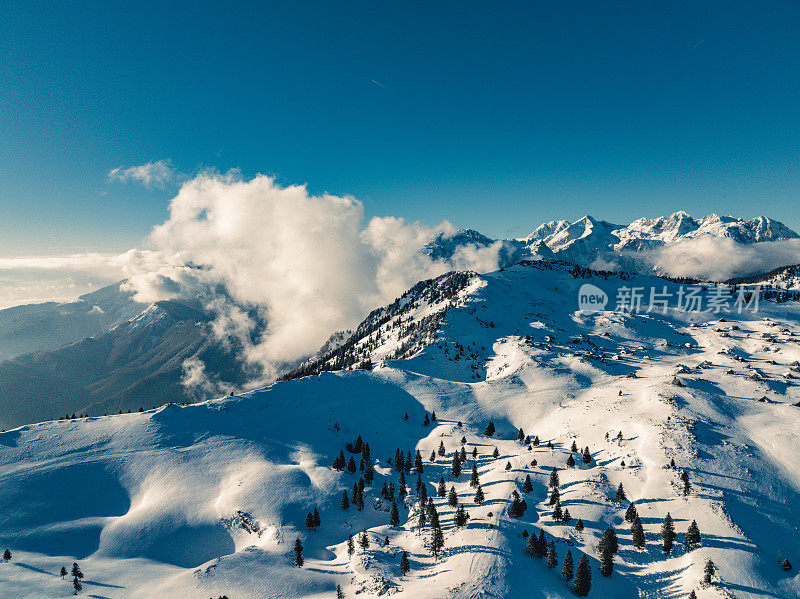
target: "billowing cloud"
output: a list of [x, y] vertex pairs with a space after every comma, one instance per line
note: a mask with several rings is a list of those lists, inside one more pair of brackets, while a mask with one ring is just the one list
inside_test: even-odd
[[[212, 296], [206, 307], [217, 315], [212, 327], [220, 339], [233, 341], [243, 349], [245, 361], [262, 366], [265, 378], [274, 376], [279, 366], [304, 358], [317, 349], [333, 331], [355, 325], [368, 311], [397, 297], [418, 280], [445, 273], [455, 266], [485, 271], [496, 269], [499, 247], [459, 249], [451, 262], [430, 259], [421, 249], [438, 235], [457, 231], [447, 222], [435, 228], [393, 217], [376, 217], [366, 223], [362, 203], [351, 197], [309, 194], [305, 186], [280, 187], [272, 177], [260, 175], [248, 180], [235, 173], [221, 174], [206, 171], [185, 183], [171, 203], [168, 220], [154, 229], [149, 240], [157, 250], [142, 254], [131, 253], [126, 259], [130, 275], [128, 286], [144, 301], [195, 293], [199, 287], [223, 285], [228, 294]], [[266, 330], [255, 334], [254, 314], [268, 323]], [[187, 372], [199, 372], [194, 364]]]
[[177, 178], [177, 174], [174, 166], [170, 160], [160, 160], [141, 165], [128, 167], [118, 167], [108, 172], [108, 177], [111, 181], [128, 182], [135, 182], [143, 185], [149, 188], [163, 188], [169, 183], [174, 182]]
[[721, 237], [705, 237], [696, 239], [691, 239], [668, 245], [653, 253], [650, 257], [656, 270], [672, 276], [684, 276], [716, 281], [726, 280], [733, 277], [763, 273], [782, 266], [800, 263], [800, 239], [793, 239], [751, 244], [740, 244], [729, 238]]

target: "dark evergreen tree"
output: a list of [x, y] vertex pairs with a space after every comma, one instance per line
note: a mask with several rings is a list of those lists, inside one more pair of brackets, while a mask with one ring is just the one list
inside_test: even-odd
[[390, 511], [390, 525], [395, 527], [399, 525], [399, 513], [398, 508], [396, 502], [393, 501]]
[[783, 570], [788, 572], [792, 569], [792, 565], [789, 561], [788, 559], [784, 559], [781, 564], [781, 566]]
[[474, 447], [472, 451], [472, 456], [474, 460], [477, 459], [478, 451], [477, 452], [477, 447]]
[[409, 418], [409, 416], [407, 412], [405, 412], [404, 417], [405, 420], [408, 420]]
[[470, 480], [470, 486], [474, 488], [475, 487], [479, 486], [479, 477], [476, 462], [473, 462], [471, 475]]
[[680, 477], [683, 484], [683, 495], [689, 495], [691, 491], [691, 486], [688, 475], [686, 471], [682, 471]]
[[688, 549], [693, 549], [699, 546], [701, 542], [701, 535], [699, 529], [695, 520], [693, 520], [689, 526], [685, 538], [685, 542]]
[[434, 556], [437, 560], [444, 545], [444, 538], [443, 533], [440, 527], [433, 528], [431, 543], [431, 550]]
[[334, 459], [333, 466], [337, 471], [341, 471], [345, 468], [346, 462], [343, 450], [340, 450], [339, 455]]
[[371, 484], [373, 480], [374, 476], [374, 472], [372, 468], [371, 467], [367, 467], [367, 468], [364, 472], [364, 479], [365, 479], [367, 483]]
[[451, 467], [451, 474], [454, 478], [458, 478], [461, 473], [461, 462], [459, 456], [456, 454], [454, 454]]
[[663, 550], [665, 554], [670, 554], [674, 545], [674, 541], [676, 537], [671, 516], [668, 512], [667, 514], [661, 528], [661, 532], [663, 543]]
[[584, 529], [584, 525], [582, 521], [583, 520], [579, 518], [576, 522], [575, 526], [575, 530], [579, 532], [583, 531]]
[[591, 462], [591, 455], [588, 446], [584, 449], [583, 453], [582, 458], [584, 464], [590, 464]]
[[337, 585], [337, 599], [345, 599], [345, 595], [343, 589], [342, 591], [341, 585]]
[[564, 561], [562, 571], [562, 576], [569, 582], [573, 578], [574, 572], [574, 567], [572, 555], [570, 550], [567, 550]]
[[474, 502], [476, 505], [480, 505], [485, 501], [485, 497], [481, 487], [479, 486], [478, 485], [474, 498]]
[[613, 554], [618, 552], [618, 539], [616, 534], [612, 528], [607, 527], [604, 532], [600, 542], [599, 547], [601, 551], [606, 548]]
[[399, 472], [404, 472], [404, 457], [402, 453], [398, 447], [395, 454], [395, 469]]
[[357, 466], [353, 457], [352, 455], [347, 465], [347, 471], [351, 473], [355, 473], [357, 469]]
[[574, 441], [573, 439], [571, 447], [571, 452], [576, 453], [578, 452], [578, 450], [575, 439]]
[[432, 450], [429, 459], [429, 461], [433, 463], [434, 462], [436, 461], [436, 452]]
[[428, 499], [427, 490], [426, 484], [418, 478], [418, 498], [421, 506], [424, 507]]
[[494, 421], [490, 421], [485, 430], [485, 436], [490, 437], [495, 433], [495, 426], [493, 422]]
[[637, 510], [635, 506], [635, 503], [631, 502], [626, 511], [625, 516], [625, 521], [632, 523], [634, 519], [638, 514]]
[[524, 441], [525, 435], [522, 428], [519, 428], [517, 439], [520, 442]]
[[412, 465], [413, 464], [410, 451], [407, 451], [404, 461], [404, 470], [406, 475], [410, 474]]
[[424, 508], [419, 510], [418, 521], [418, 527], [421, 531], [424, 527], [426, 523], [426, 516]]
[[572, 518], [570, 513], [568, 509], [565, 509], [563, 513], [562, 521], [566, 523], [570, 522]]
[[527, 474], [525, 480], [523, 484], [523, 492], [528, 493], [532, 492], [533, 488], [532, 486], [532, 482], [529, 474]]
[[68, 573], [66, 568], [62, 566], [60, 571], [60, 575], [62, 579], [66, 577], [67, 573]]
[[313, 514], [309, 512], [306, 517], [305, 522], [307, 529], [312, 530], [313, 530], [314, 526]]
[[304, 561], [302, 554], [303, 546], [299, 538], [296, 538], [295, 545], [294, 544], [295, 563], [298, 568], [303, 567]]
[[82, 584], [79, 578], [75, 577], [73, 580], [73, 584], [74, 594], [76, 595], [83, 589]]
[[531, 534], [528, 539], [525, 549], [525, 551], [529, 556], [534, 557], [538, 557], [538, 542], [535, 534]]
[[431, 416], [431, 422], [435, 422], [437, 421], [437, 417], [435, 411], [432, 411]]
[[600, 566], [600, 571], [603, 576], [610, 577], [613, 571], [613, 554], [607, 543], [606, 545], [601, 545]]
[[541, 443], [540, 442], [538, 435], [535, 435], [532, 443], [534, 447], [535, 446], [537, 446]]
[[693, 589], [688, 596], [688, 599], [697, 599], [697, 596], [695, 591]]
[[512, 503], [509, 509], [509, 513], [512, 517], [519, 518], [524, 514], [524, 510], [522, 502], [518, 494], [515, 494], [513, 497]]
[[8, 562], [12, 559], [12, 554], [10, 550], [6, 548], [3, 554], [3, 561]]
[[401, 556], [400, 565], [400, 569], [401, 575], [407, 574], [410, 570], [410, 566], [407, 552], [404, 551]]
[[574, 467], [575, 465], [575, 461], [572, 455], [570, 454], [567, 459], [566, 462], [567, 467]]
[[420, 475], [423, 473], [423, 462], [421, 454], [418, 449], [416, 452], [414, 464], [417, 474]]
[[563, 521], [563, 514], [560, 499], [557, 499], [554, 508], [552, 516], [555, 521]]
[[549, 545], [547, 559], [546, 563], [547, 563], [548, 568], [555, 568], [558, 564], [557, 556], [555, 548], [555, 544], [552, 540]]
[[584, 597], [588, 595], [591, 588], [591, 573], [586, 555], [582, 555], [576, 570], [573, 586], [573, 590], [577, 596]]
[[714, 584], [714, 577], [716, 573], [716, 567], [714, 563], [711, 559], [708, 559], [704, 567], [704, 582], [709, 585]]
[[352, 557], [355, 552], [354, 542], [353, 539], [352, 534], [349, 534], [347, 544], [347, 549], [348, 557]]
[[550, 477], [549, 482], [549, 487], [552, 489], [557, 489], [560, 485], [560, 483], [557, 468], [553, 467]]
[[642, 524], [638, 514], [634, 518], [631, 529], [632, 542], [635, 548], [641, 549], [645, 547], [646, 541], [644, 532]]
[[347, 490], [345, 489], [343, 492], [342, 498], [340, 503], [340, 507], [343, 509], [348, 509], [350, 505], [350, 502], [349, 502]]
[[507, 471], [511, 470], [512, 466], [511, 467], [510, 461], [507, 461], [507, 463], [505, 467], [506, 472]]
[[537, 538], [537, 555], [542, 558], [546, 555], [547, 551], [547, 544], [545, 534], [543, 529], [540, 529], [539, 534]]
[[467, 459], [467, 456], [466, 451], [464, 447], [462, 447], [459, 456], [460, 454], [460, 460], [462, 464], [466, 463]]
[[616, 491], [615, 498], [616, 501], [622, 501], [627, 499], [622, 483], [619, 483], [619, 484]]
[[469, 518], [469, 516], [464, 507], [462, 503], [458, 507], [454, 516], [454, 523], [456, 527], [462, 527], [466, 525]]
[[448, 495], [448, 505], [452, 507], [456, 507], [458, 504], [458, 497], [455, 489], [452, 485]]
[[428, 426], [430, 423], [430, 419], [428, 414], [426, 411], [424, 418], [423, 424], [424, 426]]
[[79, 566], [75, 561], [72, 566], [71, 573], [72, 576], [76, 578], [82, 579], [84, 576]]
[[359, 537], [359, 546], [364, 550], [365, 550], [369, 547], [370, 543], [369, 538], [367, 534], [365, 529], [364, 529]]
[[446, 454], [446, 450], [444, 445], [442, 441], [440, 441], [440, 444], [438, 448], [438, 455], [441, 456], [445, 456]]
[[441, 498], [445, 497], [446, 493], [446, 489], [445, 482], [443, 477], [441, 477], [437, 487], [437, 496]]
[[551, 505], [555, 505], [560, 499], [560, 492], [558, 487], [553, 487], [550, 495], [549, 504]]
[[497, 447], [495, 447], [492, 454], [493, 458], [497, 459], [500, 455], [499, 451]]
[[407, 486], [404, 472], [401, 470], [399, 475], [398, 488], [398, 497], [401, 499], [405, 497], [407, 493]]

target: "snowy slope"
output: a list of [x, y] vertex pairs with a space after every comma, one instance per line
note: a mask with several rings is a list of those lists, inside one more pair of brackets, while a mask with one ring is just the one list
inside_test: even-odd
[[[594, 273], [559, 263], [528, 263], [485, 275], [465, 274], [425, 282], [327, 349], [350, 348], [335, 355], [317, 357], [317, 364], [350, 354], [353, 369], [370, 360], [374, 369], [327, 372], [278, 383], [248, 394], [187, 406], [171, 405], [140, 413], [29, 425], [0, 434], [0, 543], [14, 551], [10, 564], [0, 564], [0, 588], [9, 597], [64, 597], [72, 592], [57, 570], [78, 560], [85, 575], [83, 594], [99, 597], [333, 597], [339, 584], [347, 597], [376, 597], [400, 592], [413, 598], [574, 597], [560, 571], [566, 551], [590, 557], [593, 598], [686, 597], [693, 588], [700, 598], [800, 597], [800, 411], [799, 407], [800, 310], [794, 302], [762, 305], [759, 314], [716, 314], [576, 312], [578, 290], [585, 282], [599, 286], [613, 299], [619, 286], [655, 286], [675, 291], [677, 285], [657, 278]], [[397, 448], [424, 456], [422, 477], [440, 515], [446, 544], [439, 560], [430, 556], [430, 527], [418, 530], [415, 473], [408, 475], [409, 495], [400, 506], [400, 526], [389, 526], [388, 502], [379, 495], [383, 482], [399, 483], [391, 463]], [[341, 495], [361, 476], [331, 469], [332, 462], [359, 434], [370, 444], [375, 480], [366, 486], [364, 510], [339, 508]], [[629, 502], [613, 499], [619, 482], [637, 506], [646, 534], [646, 549], [632, 548], [629, 524], [623, 518]], [[598, 540], [607, 526], [615, 528], [621, 543], [610, 578], [598, 573]], [[554, 542], [558, 568], [525, 554], [523, 533], [541, 530]], [[560, 469], [562, 505], [573, 515], [570, 523], [554, 522], [546, 486], [553, 465]], [[471, 515], [464, 528], [454, 527], [454, 509], [435, 493], [442, 476]], [[659, 527], [667, 511], [675, 520], [679, 543], [668, 557], [661, 550]], [[477, 507], [469, 481], [473, 447], [486, 502]], [[591, 449], [591, 463], [566, 468], [572, 441]], [[347, 557], [346, 537], [368, 530], [371, 546]], [[459, 478], [451, 475], [450, 464], [463, 436], [469, 457]], [[703, 543], [691, 552], [681, 545], [687, 526], [695, 518]], [[701, 586], [703, 564], [709, 557], [718, 565], [717, 584]], [[519, 519], [509, 515], [510, 496], [517, 489], [529, 507]], [[291, 551], [298, 536], [304, 544], [305, 565], [296, 569]], [[307, 531], [304, 516], [316, 506], [321, 514], [321, 528]], [[542, 441], [536, 448], [517, 441], [518, 428]], [[409, 553], [411, 572], [401, 577], [398, 567], [401, 552]], [[777, 564], [778, 554], [792, 561], [795, 569], [785, 573]], [[679, 474], [689, 475], [691, 493], [682, 495]], [[498, 430], [491, 438], [482, 434], [490, 419]], [[423, 416], [435, 410], [438, 419], [425, 427]], [[532, 492], [523, 493], [525, 475], [532, 476]], [[446, 455], [428, 459], [442, 442]], [[581, 533], [573, 527], [577, 517], [586, 525]]]

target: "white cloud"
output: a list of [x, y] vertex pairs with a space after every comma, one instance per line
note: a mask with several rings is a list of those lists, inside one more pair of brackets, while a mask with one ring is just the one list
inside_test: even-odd
[[169, 183], [177, 180], [177, 173], [174, 166], [170, 160], [160, 160], [141, 165], [129, 167], [118, 167], [109, 171], [108, 176], [111, 181], [128, 182], [134, 182], [139, 183], [149, 188], [163, 188]]

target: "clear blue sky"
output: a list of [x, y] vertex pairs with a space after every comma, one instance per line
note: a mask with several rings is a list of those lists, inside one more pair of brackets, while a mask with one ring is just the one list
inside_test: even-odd
[[175, 3], [5, 2], [0, 11], [0, 256], [90, 250], [116, 251], [136, 245], [161, 220], [175, 188], [149, 190], [108, 180], [108, 170], [167, 158], [186, 174], [204, 167], [276, 174], [285, 183], [307, 183], [312, 191], [354, 195], [365, 203], [368, 215], [396, 215], [433, 223], [445, 219], [496, 236], [525, 234], [542, 221], [591, 214], [617, 223], [684, 209], [699, 216], [713, 211], [751, 217], [763, 213], [800, 228], [800, 5], [796, 2], [475, 2], [399, 2]]

